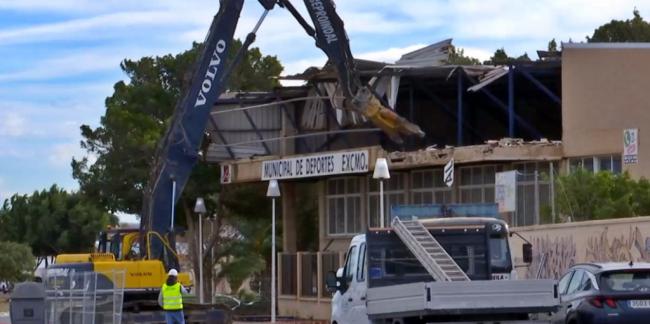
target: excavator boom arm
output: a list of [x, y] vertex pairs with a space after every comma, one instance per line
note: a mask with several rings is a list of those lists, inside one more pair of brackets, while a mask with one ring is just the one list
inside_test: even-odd
[[[174, 214], [174, 207], [180, 196], [194, 166], [197, 162], [199, 150], [207, 122], [214, 104], [223, 90], [230, 73], [240, 61], [236, 58], [231, 62], [226, 62], [228, 53], [241, 12], [245, 0], [221, 0], [219, 10], [212, 23], [200, 56], [196, 64], [189, 89], [177, 106], [167, 131], [158, 148], [148, 185], [145, 191], [141, 224], [141, 232], [146, 233], [151, 231], [164, 235], [168, 233], [173, 234]], [[263, 16], [277, 4], [288, 9], [305, 29], [309, 35], [315, 38], [317, 46], [324, 51], [337, 70], [340, 85], [346, 98], [346, 106], [364, 115], [376, 126], [385, 131], [393, 140], [401, 141], [400, 135], [423, 134], [420, 129], [384, 106], [369, 88], [361, 84], [341, 18], [337, 14], [332, 0], [303, 0], [314, 24], [314, 29], [302, 18], [288, 0], [258, 0], [266, 10]], [[143, 257], [151, 259], [163, 259], [165, 248], [163, 242], [144, 242], [151, 249], [142, 249]], [[253, 41], [259, 23], [247, 38], [239, 57]], [[166, 264], [167, 267], [179, 265]]]
[[[209, 116], [214, 104], [223, 90], [228, 76], [224, 73], [228, 53], [242, 8], [244, 0], [228, 0], [222, 2], [218, 13], [214, 18], [195, 67], [189, 90], [178, 104], [166, 133], [159, 146], [148, 186], [145, 191], [141, 224], [141, 232], [153, 231], [163, 235], [173, 230], [173, 209], [180, 196], [194, 166], [198, 159], [198, 152]], [[152, 242], [152, 254], [162, 254], [163, 245]], [[158, 258], [158, 255], [150, 256], [147, 258]]]

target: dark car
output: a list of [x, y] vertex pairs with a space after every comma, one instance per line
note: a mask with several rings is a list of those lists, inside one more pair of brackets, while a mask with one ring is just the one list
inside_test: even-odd
[[603, 323], [650, 323], [650, 263], [588, 263], [572, 266], [559, 282], [558, 287], [561, 303], [559, 311], [553, 315], [553, 322], [566, 324]]

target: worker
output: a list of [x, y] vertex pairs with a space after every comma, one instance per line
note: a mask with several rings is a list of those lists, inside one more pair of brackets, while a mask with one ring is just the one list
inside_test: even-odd
[[176, 269], [169, 269], [168, 276], [166, 281], [163, 285], [158, 297], [158, 302], [165, 312], [166, 324], [185, 324], [184, 317], [182, 296], [187, 294], [187, 290], [178, 282], [178, 273]]

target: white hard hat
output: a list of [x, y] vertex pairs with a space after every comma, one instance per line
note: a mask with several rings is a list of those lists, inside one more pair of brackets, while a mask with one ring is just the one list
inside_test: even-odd
[[178, 276], [178, 271], [175, 269], [171, 269], [170, 271], [169, 269], [168, 276], [174, 276], [174, 277]]

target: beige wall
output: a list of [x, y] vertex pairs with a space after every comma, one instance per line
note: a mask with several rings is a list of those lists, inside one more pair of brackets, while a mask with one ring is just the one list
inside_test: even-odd
[[609, 45], [564, 44], [562, 56], [562, 96], [563, 140], [564, 154], [568, 157], [618, 153], [622, 153], [623, 147], [622, 133], [625, 128], [639, 128], [639, 164], [625, 167], [633, 176], [650, 178], [650, 129], [646, 125], [650, 124], [650, 92], [648, 88], [650, 76], [650, 47], [636, 48], [632, 46], [612, 45], [620, 48], [605, 48]]
[[[585, 262], [609, 262], [650, 261], [650, 216], [618, 219], [581, 222], [514, 228], [510, 229], [519, 233], [533, 244], [533, 250], [534, 260], [531, 266], [518, 268], [519, 278], [534, 278], [540, 265], [543, 253], [547, 253], [547, 260], [542, 267], [541, 278], [558, 278], [573, 264]], [[511, 247], [515, 260], [515, 264], [522, 264], [521, 253], [521, 247], [524, 241], [514, 235], [511, 240]]]

